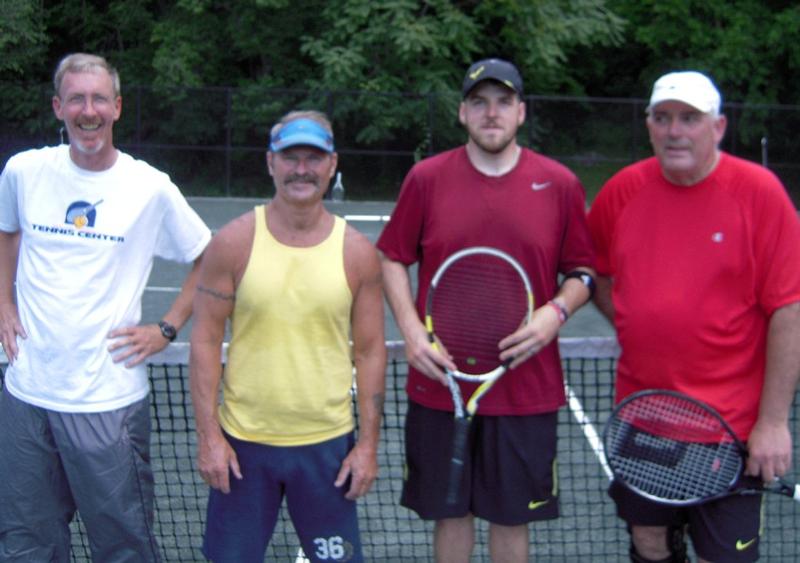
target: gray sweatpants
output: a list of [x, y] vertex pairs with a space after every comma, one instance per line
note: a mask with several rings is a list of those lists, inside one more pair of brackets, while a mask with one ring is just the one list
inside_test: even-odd
[[95, 413], [61, 413], [40, 408], [19, 400], [4, 389], [0, 394], [0, 562], [70, 563], [70, 523], [77, 508], [86, 527], [93, 561], [105, 563], [135, 562], [140, 563], [160, 561], [159, 549], [153, 531], [154, 484], [149, 459], [150, 420], [148, 398], [118, 410]]

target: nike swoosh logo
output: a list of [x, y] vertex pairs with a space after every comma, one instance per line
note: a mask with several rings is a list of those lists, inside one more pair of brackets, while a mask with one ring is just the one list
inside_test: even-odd
[[739, 551], [743, 551], [749, 548], [756, 540], [755, 538], [751, 539], [751, 540], [744, 542], [741, 540], [737, 540], [736, 545], [736, 550]]
[[529, 510], [535, 510], [545, 505], [549, 502], [549, 498], [548, 500], [538, 501], [530, 501], [528, 505]]
[[532, 190], [537, 191], [539, 191], [548, 188], [551, 184], [552, 183], [548, 181], [541, 183], [533, 182], [531, 186]]
[[477, 79], [484, 71], [486, 67], [482, 65], [482, 66], [477, 69], [472, 73], [470, 74], [470, 78], [473, 80]]

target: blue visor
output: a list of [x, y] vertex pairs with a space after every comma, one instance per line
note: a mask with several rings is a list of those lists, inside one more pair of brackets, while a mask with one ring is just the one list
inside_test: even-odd
[[325, 128], [315, 121], [305, 118], [301, 118], [292, 121], [283, 126], [278, 132], [271, 137], [270, 147], [270, 151], [277, 152], [293, 146], [311, 146], [331, 154], [334, 150], [333, 137]]

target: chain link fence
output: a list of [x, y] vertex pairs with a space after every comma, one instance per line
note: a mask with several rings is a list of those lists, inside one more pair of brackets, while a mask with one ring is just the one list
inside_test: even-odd
[[[465, 142], [465, 135], [457, 120], [458, 93], [423, 94], [352, 91], [324, 92], [250, 87], [170, 88], [131, 86], [124, 89], [122, 118], [115, 127], [115, 143], [122, 149], [169, 173], [187, 195], [262, 197], [272, 194], [272, 185], [266, 171], [264, 154], [271, 125], [290, 109], [322, 109], [332, 118], [347, 199], [393, 200], [405, 174], [415, 161]], [[554, 158], [572, 168], [583, 181], [590, 200], [604, 181], [621, 167], [651, 154], [644, 122], [646, 99], [630, 99], [527, 95], [527, 119], [519, 134], [521, 143]], [[726, 104], [723, 109], [729, 120], [723, 150], [766, 165], [781, 178], [796, 204], [800, 204], [800, 140], [795, 133], [800, 127], [800, 106]], [[0, 157], [2, 163], [19, 150], [61, 142], [60, 127], [51, 110], [52, 87], [2, 84], [4, 94], [0, 100]]]

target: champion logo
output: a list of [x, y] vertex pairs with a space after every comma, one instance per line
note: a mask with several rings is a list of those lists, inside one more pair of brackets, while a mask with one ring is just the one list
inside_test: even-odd
[[724, 242], [724, 233], [720, 232], [716, 232], [711, 235], [711, 240], [715, 243], [720, 243]]
[[549, 187], [550, 187], [551, 183], [550, 181], [540, 183], [536, 182], [531, 183], [531, 187], [533, 191], [538, 191], [543, 190]]

